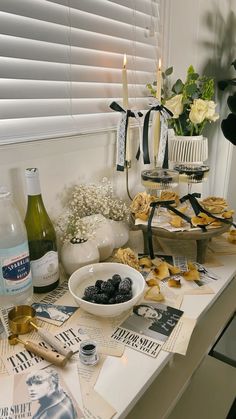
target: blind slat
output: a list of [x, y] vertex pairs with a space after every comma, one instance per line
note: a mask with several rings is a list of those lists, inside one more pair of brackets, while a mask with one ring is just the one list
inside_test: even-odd
[[[5, 100], [0, 100], [0, 120], [5, 119], [29, 118], [53, 116], [66, 115], [70, 115], [72, 107], [72, 113], [75, 114], [106, 113], [104, 112], [111, 113], [112, 112], [109, 106], [113, 100], [121, 102], [121, 97], [116, 98], [106, 98], [102, 99], [98, 98], [74, 99], [37, 99]], [[145, 109], [148, 104], [148, 98], [129, 98], [129, 106], [133, 109]]]
[[0, 142], [4, 143], [46, 138], [50, 136], [69, 135], [114, 127], [117, 123], [120, 115], [110, 109], [109, 105], [114, 99], [122, 105], [123, 88], [122, 83], [123, 54], [127, 55], [127, 74], [129, 98], [129, 107], [142, 110], [148, 109], [149, 101], [146, 84], [155, 81], [158, 60], [160, 53], [160, 31], [159, 26], [160, 0], [80, 0], [0, 0]]
[[[73, 82], [73, 84], [65, 82], [34, 80], [24, 80], [0, 79], [0, 84], [1, 100], [8, 99], [57, 99], [55, 98], [61, 99], [67, 96], [69, 90], [73, 91], [70, 95], [74, 98], [105, 98], [122, 97], [122, 86], [119, 84], [105, 83], [96, 83], [95, 86], [90, 83]], [[129, 85], [129, 97], [143, 97], [145, 90], [145, 85]]]
[[[0, 56], [4, 57], [15, 58], [26, 60], [45, 61], [59, 63], [68, 63], [70, 54], [70, 63], [91, 66], [100, 67], [115, 68], [120, 69], [123, 62], [123, 52], [119, 53], [107, 51], [104, 55], [104, 51], [100, 51], [92, 49], [77, 47], [72, 47], [50, 43], [49, 42], [45, 43], [38, 41], [13, 37], [4, 35], [0, 35]], [[134, 56], [127, 54], [128, 64], [129, 62], [129, 68], [134, 70], [137, 68], [141, 71], [153, 71], [155, 56], [151, 58]]]

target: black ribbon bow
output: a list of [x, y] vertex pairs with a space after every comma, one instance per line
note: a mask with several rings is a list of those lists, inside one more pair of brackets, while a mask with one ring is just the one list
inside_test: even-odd
[[[152, 106], [145, 115], [143, 129], [143, 144], [142, 142], [143, 148], [143, 160], [144, 164], [150, 164], [149, 150], [148, 137], [148, 131], [149, 125], [150, 115], [152, 111], [160, 112], [161, 115], [164, 116], [166, 112], [172, 118], [173, 114], [169, 109], [164, 106], [160, 104], [154, 106], [153, 106]], [[138, 160], [140, 156], [140, 146], [136, 155], [136, 159]]]
[[[122, 154], [125, 156], [127, 141], [127, 136], [128, 124], [129, 118], [136, 118], [137, 113], [139, 117], [142, 117], [144, 115], [139, 111], [136, 113], [129, 109], [126, 110], [121, 107], [117, 102], [113, 101], [110, 105], [110, 108], [115, 111], [118, 112], [122, 113], [125, 115], [126, 115], [125, 123], [124, 142], [124, 150], [122, 150]], [[123, 159], [122, 162], [118, 162], [117, 166], [117, 170], [120, 171], [124, 171], [124, 161]], [[119, 138], [118, 141], [121, 141], [121, 138]], [[117, 144], [117, 147], [119, 147], [119, 144]]]

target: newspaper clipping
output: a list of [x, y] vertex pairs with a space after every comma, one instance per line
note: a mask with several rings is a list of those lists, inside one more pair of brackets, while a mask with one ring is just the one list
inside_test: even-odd
[[122, 342], [126, 345], [146, 354], [153, 357], [157, 356], [163, 345], [167, 340], [183, 314], [183, 311], [177, 309], [160, 303], [143, 303], [134, 307], [132, 314], [116, 329], [112, 336], [113, 339]]

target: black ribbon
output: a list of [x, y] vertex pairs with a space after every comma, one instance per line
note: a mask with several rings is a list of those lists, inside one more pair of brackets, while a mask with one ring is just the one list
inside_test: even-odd
[[188, 194], [181, 198], [180, 201], [183, 202], [187, 200], [189, 200], [193, 209], [195, 214], [197, 215], [202, 212], [203, 213], [204, 213], [208, 216], [214, 218], [214, 219], [223, 223], [231, 225], [235, 227], [236, 227], [236, 223], [233, 222], [228, 219], [223, 218], [216, 216], [202, 207], [196, 198], [197, 197], [199, 197], [199, 194], [194, 194], [196, 193], [192, 194]]
[[[133, 118], [137, 117], [136, 116], [134, 112], [132, 110], [128, 109], [126, 110], [121, 107], [117, 102], [113, 101], [110, 105], [110, 107], [112, 110], [126, 114], [125, 131], [125, 152], [126, 150], [127, 138], [128, 122], [130, 117]], [[117, 164], [117, 170], [120, 171], [124, 171], [124, 166]], [[137, 112], [139, 117], [141, 117], [144, 115], [139, 111]]]
[[176, 202], [174, 200], [170, 200], [168, 201], [157, 201], [150, 203], [151, 211], [148, 219], [147, 230], [147, 239], [149, 255], [151, 259], [154, 259], [155, 255], [154, 254], [153, 248], [152, 233], [152, 220], [157, 206], [166, 206], [166, 204], [172, 204]]
[[[131, 110], [127, 109], [128, 110], [123, 109], [117, 102], [113, 101], [110, 105], [110, 108], [115, 111], [120, 112], [127, 113], [127, 116], [130, 117], [135, 117], [135, 113]], [[138, 115], [141, 117], [144, 115], [139, 111], [138, 110]]]
[[[143, 132], [143, 160], [144, 164], [150, 164], [149, 150], [148, 139], [148, 133], [149, 125], [150, 115], [152, 111], [160, 112], [161, 115], [164, 115], [164, 111], [166, 111], [169, 115], [172, 118], [173, 114], [169, 109], [164, 106], [160, 104], [157, 105], [152, 107], [151, 107], [146, 114], [144, 119]], [[138, 160], [140, 156], [140, 146], [139, 148], [136, 155], [136, 159]]]

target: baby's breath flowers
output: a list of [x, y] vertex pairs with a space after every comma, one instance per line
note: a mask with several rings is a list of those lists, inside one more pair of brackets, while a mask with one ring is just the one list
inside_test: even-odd
[[79, 240], [87, 240], [93, 237], [96, 228], [101, 221], [99, 216], [86, 219], [85, 217], [96, 214], [100, 214], [109, 219], [117, 221], [128, 221], [130, 212], [128, 207], [125, 202], [118, 198], [114, 197], [112, 184], [107, 178], [103, 178], [99, 184], [83, 184], [75, 185], [67, 189], [66, 192], [64, 202], [64, 214], [56, 221], [56, 228], [62, 240], [62, 242], [71, 241], [76, 238]]

